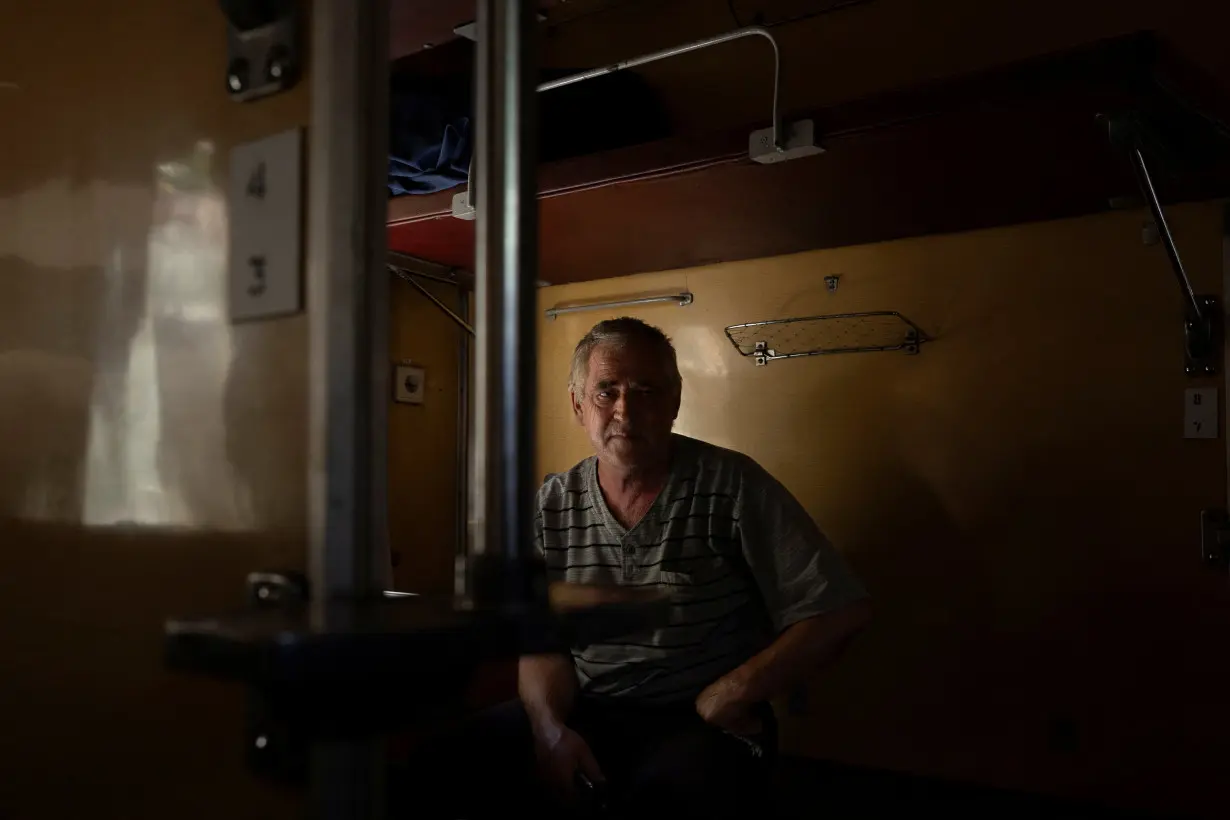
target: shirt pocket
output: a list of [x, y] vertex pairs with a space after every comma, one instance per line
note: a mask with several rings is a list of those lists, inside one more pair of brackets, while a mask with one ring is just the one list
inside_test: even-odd
[[740, 585], [719, 559], [683, 570], [660, 571], [657, 581], [670, 596], [673, 603], [686, 603], [705, 599], [714, 595], [732, 591]]

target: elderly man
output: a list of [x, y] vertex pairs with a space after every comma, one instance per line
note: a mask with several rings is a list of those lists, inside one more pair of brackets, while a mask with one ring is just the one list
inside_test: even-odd
[[835, 655], [870, 617], [866, 594], [819, 529], [787, 490], [747, 456], [671, 432], [681, 401], [681, 379], [673, 346], [661, 331], [633, 318], [601, 321], [576, 345], [569, 386], [573, 413], [588, 435], [596, 454], [566, 472], [549, 477], [537, 496], [537, 533], [549, 580], [658, 588], [669, 592], [672, 611], [668, 626], [562, 654], [524, 657], [518, 666], [520, 703], [478, 722], [466, 745], [473, 765], [477, 746], [496, 759], [501, 784], [487, 795], [502, 805], [532, 799], [532, 775], [517, 764], [531, 761], [552, 795], [566, 804], [602, 792], [627, 814], [681, 817], [739, 816], [762, 807], [776, 736], [770, 699], [789, 691]]

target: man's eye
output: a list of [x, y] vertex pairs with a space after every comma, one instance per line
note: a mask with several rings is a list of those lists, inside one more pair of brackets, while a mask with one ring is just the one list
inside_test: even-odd
[[606, 400], [611, 398], [611, 391], [600, 391], [596, 394], [598, 398]]

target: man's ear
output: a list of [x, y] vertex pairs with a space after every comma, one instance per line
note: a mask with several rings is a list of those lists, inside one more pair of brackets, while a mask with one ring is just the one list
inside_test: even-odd
[[581, 399], [574, 390], [570, 389], [569, 394], [571, 407], [577, 422], [583, 424], [583, 420]]
[[674, 404], [672, 414], [672, 423], [677, 419], [681, 405], [681, 389], [676, 392], [674, 399]]

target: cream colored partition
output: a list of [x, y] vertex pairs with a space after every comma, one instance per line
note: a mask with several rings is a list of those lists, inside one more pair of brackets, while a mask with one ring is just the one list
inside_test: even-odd
[[244, 105], [230, 101], [225, 90], [226, 34], [220, 7], [213, 0], [68, 2], [0, 4], [0, 356], [0, 772], [0, 816], [7, 818], [194, 818], [294, 816], [297, 802], [260, 785], [243, 768], [243, 696], [239, 688], [168, 674], [161, 667], [161, 626], [166, 615], [221, 611], [242, 605], [244, 574], [256, 567], [304, 567], [308, 323], [303, 316], [232, 326], [226, 307], [226, 159], [231, 146], [308, 123], [308, 80], [287, 94]]

